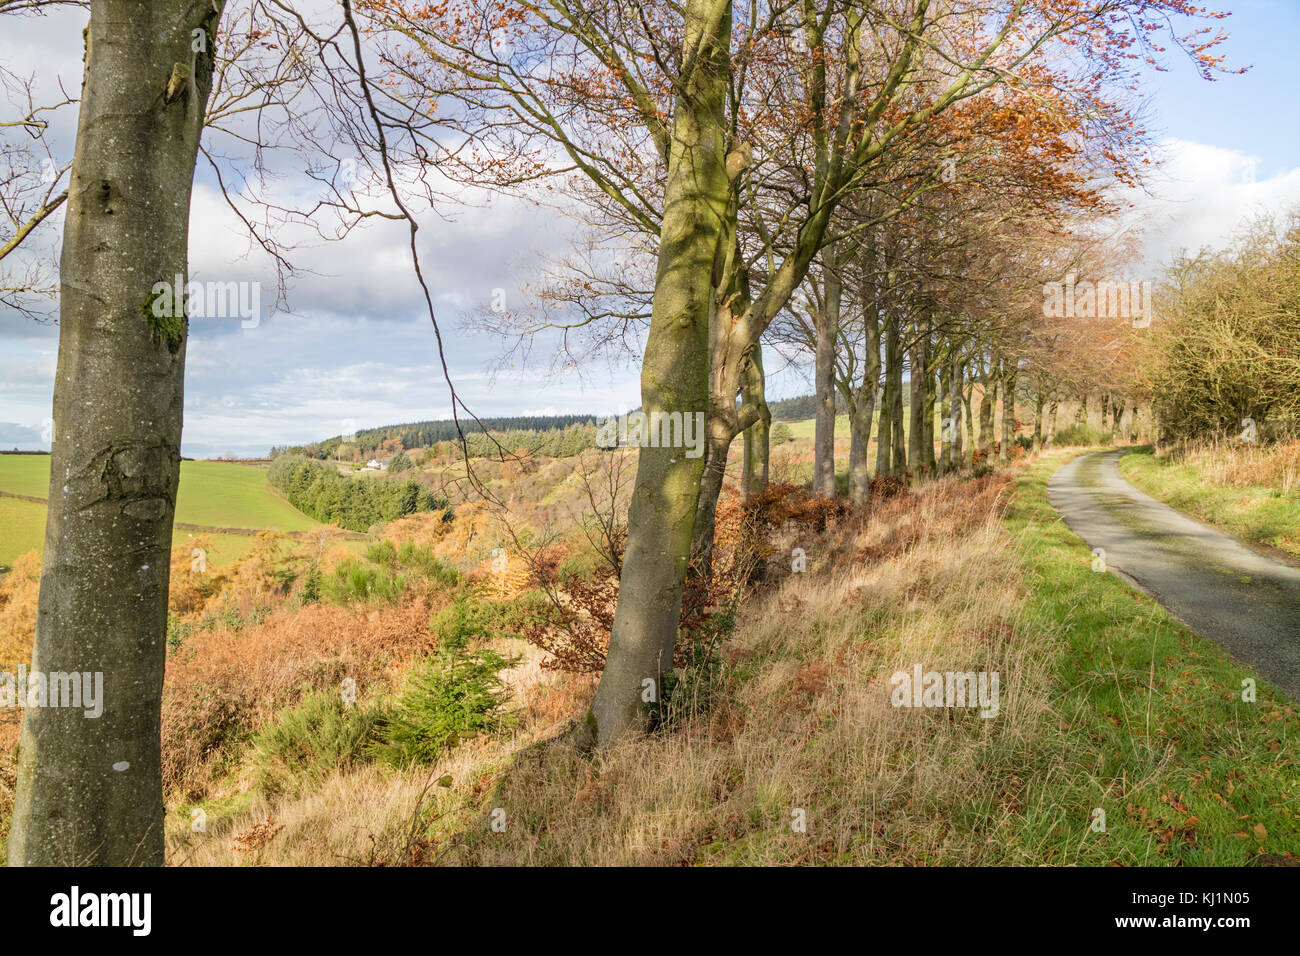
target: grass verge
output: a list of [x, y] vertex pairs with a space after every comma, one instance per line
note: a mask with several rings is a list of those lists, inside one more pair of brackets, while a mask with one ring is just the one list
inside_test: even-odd
[[1156, 455], [1149, 446], [1132, 450], [1120, 459], [1119, 468], [1126, 479], [1152, 497], [1204, 520], [1243, 540], [1268, 545], [1300, 557], [1300, 486], [1288, 486], [1279, 482], [1259, 483], [1246, 479], [1244, 483], [1224, 483], [1217, 469], [1195, 455], [1182, 460]]
[[[1284, 854], [1300, 846], [1300, 792], [1296, 742], [1300, 724], [1292, 701], [1228, 658], [1215, 644], [1190, 632], [1155, 603], [1111, 575], [1092, 572], [1089, 549], [1061, 521], [1047, 500], [1047, 480], [1064, 458], [1053, 455], [1019, 477], [1008, 524], [1019, 544], [1028, 589], [1027, 622], [1036, 630], [1057, 634], [1053, 707], [1060, 732], [1056, 745], [1042, 752], [1027, 770], [1040, 780], [1035, 807], [1022, 813], [1016, 839], [1043, 848], [1044, 861], [1132, 865], [1162, 864], [1234, 866], [1267, 854]], [[1094, 832], [1088, 821], [1097, 807], [1105, 812], [1106, 832]], [[1243, 701], [1243, 683], [1257, 683], [1257, 700]], [[1068, 828], [1059, 833], [1056, 808], [1067, 809]]]

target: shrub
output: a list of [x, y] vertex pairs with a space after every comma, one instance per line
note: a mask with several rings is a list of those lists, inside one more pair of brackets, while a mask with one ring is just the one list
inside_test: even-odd
[[313, 603], [319, 600], [321, 595], [321, 589], [322, 575], [318, 564], [312, 563], [305, 575], [302, 594], [303, 603]]
[[405, 582], [403, 578], [387, 568], [366, 564], [355, 559], [346, 559], [338, 564], [331, 575], [324, 580], [324, 595], [335, 603], [359, 602], [373, 604], [395, 604], [401, 597]]
[[518, 658], [506, 659], [493, 650], [484, 649], [463, 655], [454, 651], [432, 655], [412, 673], [395, 707], [385, 717], [383, 732], [384, 741], [378, 748], [379, 756], [397, 766], [430, 763], [465, 737], [494, 732], [514, 724], [515, 717], [504, 710], [509, 695], [498, 672], [516, 665]]
[[367, 560], [377, 564], [390, 564], [395, 562], [397, 558], [397, 549], [391, 541], [383, 540], [367, 548], [365, 555]]
[[462, 575], [456, 568], [437, 557], [430, 548], [407, 541], [396, 552], [395, 559], [397, 564], [419, 574], [424, 578], [433, 580], [447, 587], [453, 587], [461, 583]]
[[770, 431], [769, 438], [769, 442], [771, 446], [777, 446], [791, 441], [793, 437], [791, 427], [782, 421], [773, 425]]
[[1300, 365], [1295, 358], [1296, 341], [1300, 341], [1300, 211], [1297, 207], [1283, 221], [1263, 218], [1250, 225], [1228, 249], [1183, 258], [1174, 262], [1159, 311], [1164, 320], [1153, 328], [1153, 354], [1148, 364], [1155, 411], [1165, 438], [1173, 440], [1239, 436], [1248, 417], [1256, 422], [1259, 440], [1272, 441], [1300, 433]]
[[900, 495], [907, 494], [909, 489], [907, 482], [903, 479], [895, 475], [886, 473], [873, 478], [870, 483], [870, 494], [873, 501], [883, 501]]
[[278, 721], [254, 735], [256, 779], [257, 786], [267, 795], [282, 793], [295, 794], [307, 783], [318, 783], [333, 770], [345, 770], [369, 759], [379, 741], [378, 732], [382, 722], [382, 709], [346, 703], [338, 692], [320, 691], [307, 696], [301, 703], [282, 712]]
[[1099, 430], [1085, 423], [1059, 430], [1054, 434], [1053, 443], [1054, 447], [1108, 445], [1113, 442], [1113, 433]]

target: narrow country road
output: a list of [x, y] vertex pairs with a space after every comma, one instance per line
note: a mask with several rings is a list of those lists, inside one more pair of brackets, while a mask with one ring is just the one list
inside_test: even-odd
[[1300, 567], [1252, 551], [1230, 535], [1211, 528], [1139, 491], [1121, 477], [1116, 463], [1122, 451], [1106, 451], [1078, 457], [1059, 469], [1049, 481], [1049, 500], [1070, 527], [1093, 549], [1103, 549], [1106, 566], [1158, 601], [1194, 631], [1217, 642], [1229, 655], [1300, 700]]

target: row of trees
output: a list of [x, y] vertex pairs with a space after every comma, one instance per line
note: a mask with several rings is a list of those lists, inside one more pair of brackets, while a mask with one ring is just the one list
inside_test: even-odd
[[434, 494], [427, 486], [413, 479], [401, 480], [370, 477], [350, 477], [342, 475], [332, 466], [299, 456], [284, 455], [277, 458], [268, 469], [268, 480], [298, 509], [320, 521], [355, 531], [366, 531], [376, 523], [394, 520], [411, 514], [449, 508], [447, 499]]
[[[640, 348], [643, 411], [707, 414], [708, 448], [700, 459], [663, 447], [640, 450], [607, 663], [581, 736], [604, 746], [642, 723], [644, 688], [671, 668], [688, 567], [707, 568], [729, 448], [744, 433], [747, 480], [762, 485], [769, 446], [763, 347], [802, 289], [810, 297], [820, 407], [817, 446], [825, 449], [837, 358], [847, 363], [844, 301], [863, 302], [865, 342], [848, 383], [859, 431], [882, 378], [889, 408], [900, 406], [904, 364], [912, 365], [913, 410], [927, 405], [922, 382], [958, 362], [1001, 381], [1028, 375], [1020, 354], [1043, 346], [1022, 308], [1000, 321], [1000, 295], [1033, 270], [1022, 242], [1050, 237], [1061, 214], [1100, 209], [1097, 182], [1132, 177], [1143, 138], [1126, 107], [1137, 61], [1160, 58], [1159, 37], [1187, 51], [1204, 74], [1216, 69], [1214, 15], [1185, 0], [686, 0], [443, 0], [347, 0], [325, 10], [293, 1], [91, 0], [75, 154], [48, 190], [34, 190], [26, 241], [56, 202], [65, 208], [59, 283], [60, 333], [52, 475], [46, 536], [34, 668], [105, 673], [105, 714], [94, 722], [58, 708], [29, 711], [23, 723], [10, 863], [162, 863], [163, 855], [159, 729], [170, 547], [179, 457], [186, 322], [154, 323], [139, 309], [154, 282], [187, 272], [190, 190], [200, 154], [257, 243], [291, 276], [290, 223], [334, 237], [365, 221], [395, 221], [408, 228], [414, 276], [441, 344], [432, 294], [419, 267], [416, 208], [450, 180], [543, 196], [538, 183], [583, 212], [598, 240], [587, 247], [607, 274], [644, 277], [592, 298], [598, 284], [564, 275], [547, 302], [580, 314], [558, 323], [565, 348]], [[267, 189], [264, 164], [282, 156], [305, 157], [323, 192], [298, 209]], [[888, 468], [929, 457], [905, 448], [891, 413]], [[0, 0], [0, 14], [39, 12], [55, 0]], [[525, 323], [524, 334], [556, 330], [553, 311]], [[371, 190], [338, 180], [345, 157]], [[826, 488], [828, 460], [820, 451], [817, 484]], [[968, 379], [953, 371], [952, 400]]]
[[[608, 659], [584, 733], [597, 744], [615, 740], [642, 719], [641, 689], [671, 666], [687, 569], [709, 574], [716, 508], [733, 439], [744, 433], [744, 482], [751, 492], [766, 480], [770, 411], [765, 400], [763, 343], [790, 316], [814, 352], [818, 415], [814, 487], [834, 493], [833, 436], [836, 382], [855, 423], [849, 482], [855, 498], [868, 495], [866, 448], [880, 382], [884, 391], [876, 471], [936, 472], [928, 410], [938, 401], [962, 413], [970, 380], [985, 382], [981, 420], [995, 388], [1012, 396], [1030, 376], [1045, 402], [1060, 386], [1057, 352], [1097, 331], [1105, 342], [1088, 350], [1101, 356], [1124, 331], [1082, 309], [1050, 333], [1040, 329], [1043, 278], [1097, 253], [1069, 230], [1110, 211], [1102, 189], [1133, 182], [1146, 156], [1146, 136], [1129, 108], [1134, 59], [1159, 57], [1156, 36], [1170, 37], [1206, 75], [1218, 67], [1208, 26], [1179, 35], [1170, 18], [1216, 16], [1181, 0], [1040, 0], [992, 5], [954, 0], [795, 0], [738, 6], [727, 0], [601, 4], [457, 0], [436, 6], [392, 0], [368, 0], [366, 6], [387, 38], [385, 63], [411, 95], [456, 100], [458, 125], [478, 147], [453, 156], [445, 174], [513, 190], [549, 175], [562, 178], [594, 235], [576, 267], [552, 270], [533, 313], [504, 315], [495, 329], [527, 339], [563, 330], [562, 349], [574, 360], [644, 340], [641, 381], [646, 413], [707, 412], [708, 442], [702, 462], [668, 449], [642, 449], [629, 519], [629, 537]], [[912, 391], [910, 435], [900, 428], [904, 381]]]

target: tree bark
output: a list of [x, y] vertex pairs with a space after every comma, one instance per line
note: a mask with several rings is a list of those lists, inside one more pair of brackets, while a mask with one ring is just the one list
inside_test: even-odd
[[923, 354], [924, 362], [924, 374], [922, 379], [923, 413], [921, 418], [922, 434], [921, 451], [926, 475], [932, 477], [937, 473], [938, 465], [934, 450], [935, 440], [934, 430], [936, 403], [938, 399], [937, 378], [932, 360], [931, 343], [927, 340]]
[[[685, 48], [698, 51], [697, 65], [675, 101], [656, 282], [641, 382], [644, 412], [704, 413], [708, 407], [710, 322], [716, 309], [715, 266], [719, 251], [735, 240], [725, 231], [731, 187], [726, 173], [724, 108], [731, 23], [729, 0], [686, 0], [683, 9]], [[606, 664], [588, 717], [578, 736], [580, 743], [611, 744], [644, 721], [647, 693], [658, 699], [663, 672], [671, 669], [705, 459], [687, 457], [682, 448], [641, 448], [629, 515], [629, 534]]]
[[877, 428], [877, 451], [875, 472], [877, 476], [893, 473], [893, 411], [897, 377], [896, 372], [897, 365], [896, 350], [897, 335], [893, 317], [887, 317], [885, 323], [884, 384], [881, 399], [881, 409], [880, 418]]
[[[33, 707], [26, 711], [19, 744], [18, 779], [8, 853], [9, 865], [161, 865], [164, 861], [160, 726], [172, 526], [179, 471], [186, 323], [183, 313], [160, 321], [148, 308], [155, 283], [186, 275], [191, 185], [213, 68], [212, 53], [221, 6], [164, 0], [93, 0], [87, 36], [86, 65], [60, 262], [60, 341], [54, 400], [55, 434], [32, 672], [102, 675], [102, 715], [89, 718], [81, 708]], [[184, 85], [168, 84], [181, 68]]]
[[822, 497], [835, 497], [835, 393], [834, 389], [835, 357], [839, 328], [842, 293], [842, 284], [833, 248], [823, 250], [824, 290], [822, 307], [815, 315], [816, 333], [814, 382], [815, 392], [814, 476], [813, 492]]
[[940, 476], [949, 474], [953, 469], [953, 436], [954, 432], [953, 415], [954, 406], [952, 377], [953, 361], [947, 361], [940, 364], [940, 388], [941, 392], [940, 411], [941, 420], [940, 435], [941, 450], [938, 463]]
[[[952, 410], [952, 462], [955, 470], [961, 470], [966, 465], [963, 441], [963, 413], [965, 401], [964, 371], [958, 350], [954, 347], [951, 362], [952, 372], [950, 382], [953, 403]], [[964, 416], [970, 418], [968, 412]]]
[[993, 436], [994, 406], [998, 390], [992, 372], [984, 376], [982, 383], [982, 392], [979, 410], [979, 424], [978, 449], [981, 453], [988, 454], [992, 451], [991, 440]]
[[[858, 394], [851, 410], [850, 429], [849, 496], [852, 503], [859, 506], [869, 505], [871, 476], [868, 466], [868, 449], [881, 371], [881, 334], [878, 315], [873, 302], [864, 302], [865, 342], [866, 350], [863, 379], [857, 390]], [[882, 422], [888, 417], [881, 415]]]
[[924, 335], [918, 335], [909, 352], [909, 426], [907, 438], [907, 455], [908, 469], [917, 480], [923, 480], [927, 474], [927, 463], [924, 451], [925, 431], [924, 422], [925, 404], [926, 360]]
[[888, 343], [892, 372], [886, 372], [893, 378], [893, 387], [891, 391], [891, 401], [885, 412], [891, 416], [891, 473], [900, 479], [907, 480], [907, 460], [906, 437], [904, 426], [904, 393], [902, 377], [904, 361], [904, 351], [898, 323], [895, 321], [891, 323], [892, 340]]
[[1017, 375], [1015, 363], [1004, 360], [1002, 367], [1001, 402], [1002, 421], [998, 461], [1007, 462], [1012, 458], [1011, 447], [1014, 441], [1016, 426], [1015, 396]]
[[760, 493], [768, 486], [770, 466], [770, 437], [771, 413], [765, 399], [765, 372], [763, 368], [761, 346], [756, 346], [751, 356], [747, 369], [744, 388], [745, 402], [754, 404], [759, 410], [759, 419], [744, 432], [744, 453], [742, 469], [742, 488], [746, 499]]

